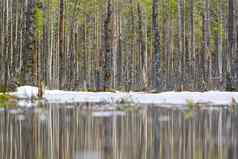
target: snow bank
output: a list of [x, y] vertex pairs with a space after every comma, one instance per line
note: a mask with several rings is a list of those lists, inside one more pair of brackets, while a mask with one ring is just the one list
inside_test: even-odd
[[37, 96], [38, 90], [38, 88], [37, 87], [27, 86], [21, 86], [23, 87], [19, 87], [18, 86], [17, 91], [15, 95], [19, 98], [31, 99]]
[[[91, 92], [74, 92], [70, 91], [50, 90], [46, 90], [44, 96], [43, 96], [46, 101], [50, 103], [67, 103], [86, 102], [90, 102], [95, 103], [99, 102], [112, 103], [123, 101], [131, 102], [141, 104], [171, 104], [182, 105], [186, 104], [189, 99], [196, 103], [207, 103], [215, 105], [226, 105], [231, 103], [232, 99], [238, 100], [238, 92], [224, 92], [216, 91], [202, 92], [204, 93], [198, 92], [167, 92], [155, 94], [140, 92], [128, 92], [130, 93], [118, 92], [114, 93], [110, 92], [99, 92], [95, 93]], [[38, 89], [35, 87], [28, 86], [24, 86], [18, 88], [14, 94], [19, 98], [27, 99], [31, 99], [37, 95]]]

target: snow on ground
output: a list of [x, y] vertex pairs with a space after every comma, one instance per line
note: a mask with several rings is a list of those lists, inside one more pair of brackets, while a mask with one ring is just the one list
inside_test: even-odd
[[23, 87], [19, 87], [18, 86], [17, 91], [15, 95], [19, 98], [23, 98], [30, 99], [37, 96], [38, 90], [38, 88], [37, 87], [27, 86], [21, 86]]
[[93, 112], [92, 115], [94, 117], [104, 117], [119, 116], [124, 116], [125, 114], [125, 112], [115, 111], [100, 111], [96, 112]]
[[[131, 92], [127, 93], [123, 92], [118, 92], [114, 93], [110, 92], [74, 92], [70, 91], [50, 90], [46, 90], [44, 96], [45, 100], [50, 103], [68, 103], [87, 102], [98, 103], [96, 102], [114, 103], [122, 101], [122, 100], [140, 104], [171, 104], [182, 105], [186, 104], [190, 100], [196, 103], [207, 103], [215, 105], [226, 105], [231, 103], [232, 99], [238, 100], [238, 92], [222, 92], [218, 91], [200, 92], [167, 92], [154, 94], [150, 93], [138, 92]], [[12, 94], [22, 99], [30, 99], [36, 96], [38, 90], [36, 87], [26, 86], [22, 86], [17, 89], [17, 92]]]

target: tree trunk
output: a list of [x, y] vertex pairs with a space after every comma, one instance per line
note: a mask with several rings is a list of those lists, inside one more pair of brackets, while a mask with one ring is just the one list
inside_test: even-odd
[[152, 26], [154, 38], [154, 44], [153, 42], [154, 52], [154, 61], [153, 65], [154, 73], [154, 86], [157, 91], [161, 88], [162, 88], [161, 84], [160, 75], [160, 43], [160, 37], [158, 21], [158, 4], [158, 0], [153, 0], [152, 13]]
[[27, 4], [27, 8], [26, 19], [25, 41], [24, 51], [23, 56], [23, 83], [26, 85], [36, 85], [36, 78], [37, 80], [36, 73], [37, 64], [36, 61], [38, 61], [34, 58], [36, 58], [35, 43], [36, 43], [35, 38], [35, 24], [34, 20], [35, 6], [35, 0], [29, 0]]
[[112, 28], [113, 37], [112, 40], [112, 52], [113, 60], [112, 58], [113, 74], [113, 80], [112, 82], [113, 88], [116, 88], [117, 84], [117, 72], [118, 74], [117, 70], [119, 69], [117, 69], [118, 63], [117, 65], [118, 52], [119, 36], [119, 27], [118, 23], [119, 19], [119, 15], [118, 0], [116, 0], [114, 3], [113, 21]]
[[65, 61], [66, 63], [65, 59], [64, 46], [64, 0], [60, 0], [60, 11], [59, 28], [59, 89], [63, 89], [64, 88], [65, 76]]
[[235, 6], [234, 13], [235, 11], [234, 27], [234, 40], [235, 38], [234, 47], [234, 51], [235, 57], [233, 58], [234, 60], [234, 64], [233, 62], [234, 69], [233, 67], [234, 72], [235, 86], [236, 90], [238, 90], [238, 1], [233, 2], [235, 3], [234, 6]]
[[121, 24], [121, 16], [117, 17], [119, 18], [118, 22], [119, 28], [119, 32], [118, 30], [119, 34], [118, 45], [118, 49], [117, 64], [117, 80], [118, 86], [120, 89], [122, 82], [122, 78], [123, 80], [122, 73], [123, 69], [122, 68], [122, 44], [121, 29], [122, 29]]
[[205, 78], [204, 80], [209, 83], [211, 82], [211, 61], [210, 44], [210, 10], [209, 12], [210, 8], [210, 0], [205, 0], [205, 4], [203, 5], [205, 5], [204, 18], [204, 50], [205, 48], [204, 52], [205, 56], [204, 54], [204, 61], [205, 63], [204, 68], [205, 66], [204, 72], [205, 70], [204, 74], [205, 74], [204, 78]]
[[111, 32], [110, 29], [110, 25], [112, 17], [112, 7], [111, 0], [107, 0], [107, 13], [106, 18], [104, 22], [104, 43], [105, 47], [104, 66], [104, 91], [108, 91], [110, 89], [111, 85], [112, 76], [111, 73], [111, 49], [110, 36]]
[[9, 34], [8, 36], [9, 32], [9, 13], [8, 15], [9, 11], [8, 12], [9, 8], [9, 5], [8, 0], [6, 0], [5, 5], [5, 10], [4, 17], [5, 21], [4, 34], [5, 32], [4, 37], [4, 44], [3, 55], [4, 53], [3, 57], [4, 61], [3, 60], [4, 66], [3, 64], [4, 72], [4, 87], [3, 91], [4, 93], [7, 92], [8, 78], [9, 70], [8, 70], [9, 54], [9, 49], [8, 51], [9, 43], [9, 38], [8, 40]]
[[196, 63], [195, 59], [196, 61], [195, 46], [194, 30], [194, 12], [193, 14], [194, 10], [194, 0], [190, 0], [190, 55], [191, 59], [190, 57], [191, 62], [190, 60], [191, 66], [190, 64], [191, 68], [191, 72], [192, 74], [191, 76], [193, 80], [193, 88], [196, 84]]
[[142, 88], [143, 86], [145, 89], [148, 87], [147, 83], [148, 85], [147, 72], [147, 56], [146, 49], [145, 34], [146, 30], [145, 29], [145, 25], [146, 25], [143, 20], [145, 19], [145, 18], [144, 14], [143, 9], [140, 5], [139, 2], [137, 7], [138, 11], [138, 16], [139, 20], [138, 18], [139, 40], [139, 48], [141, 59], [140, 57], [141, 61], [141, 66], [142, 74], [143, 84]]
[[178, 55], [179, 65], [179, 75], [180, 79], [179, 77], [178, 89], [179, 91], [183, 91], [184, 79], [184, 62], [185, 56], [184, 58], [185, 54], [185, 35], [184, 31], [185, 27], [184, 18], [184, 0], [179, 0], [178, 3], [178, 13], [179, 29], [179, 51]]
[[233, 73], [232, 64], [232, 60], [234, 53], [234, 0], [229, 0], [228, 5], [228, 45], [227, 62], [227, 70], [226, 79], [226, 89], [230, 91], [231, 91], [232, 87], [232, 77]]
[[[218, 40], [217, 44], [218, 46], [217, 45], [218, 49], [218, 66], [219, 78], [219, 82], [222, 83], [223, 81], [223, 45], [222, 30], [223, 29], [222, 26], [223, 20], [222, 9], [222, 5], [221, 0], [219, 0], [219, 6], [218, 4], [219, 13], [219, 17], [218, 26], [219, 24]], [[219, 87], [222, 88], [222, 86]]]

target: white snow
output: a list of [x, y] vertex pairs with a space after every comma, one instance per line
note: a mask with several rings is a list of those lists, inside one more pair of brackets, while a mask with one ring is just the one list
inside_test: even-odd
[[93, 112], [92, 115], [94, 117], [106, 117], [119, 116], [123, 116], [126, 114], [124, 112], [116, 111], [100, 111], [96, 112]]
[[38, 92], [38, 88], [37, 87], [27, 86], [21, 86], [23, 87], [19, 87], [18, 86], [17, 91], [15, 95], [19, 98], [21, 98], [32, 99], [34, 97], [36, 97]]
[[[66, 103], [87, 102], [98, 103], [96, 102], [114, 103], [119, 102], [123, 100], [129, 102], [141, 104], [169, 104], [182, 105], [186, 104], [190, 100], [196, 103], [207, 103], [215, 105], [226, 105], [231, 103], [232, 99], [235, 99], [235, 101], [238, 101], [238, 92], [222, 92], [218, 91], [198, 92], [167, 92], [154, 94], [150, 93], [138, 92], [131, 92], [127, 93], [123, 92], [115, 92], [117, 93], [109, 92], [96, 92], [98, 93], [90, 92], [74, 92], [70, 91], [50, 90], [46, 90], [44, 96], [43, 96], [46, 101], [50, 103]], [[27, 99], [31, 99], [37, 96], [38, 88], [29, 86], [18, 87], [17, 92], [12, 94], [15, 95], [19, 98]]]

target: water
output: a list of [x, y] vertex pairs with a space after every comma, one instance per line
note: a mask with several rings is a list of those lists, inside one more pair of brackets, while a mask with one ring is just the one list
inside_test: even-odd
[[39, 108], [20, 108], [13, 110], [0, 110], [0, 159], [238, 159], [238, 113], [225, 108], [207, 109], [197, 110], [191, 113], [187, 110], [170, 107], [166, 108], [147, 106], [135, 109], [116, 110], [108, 106], [96, 106], [82, 105], [78, 106], [58, 105], [46, 105]]

